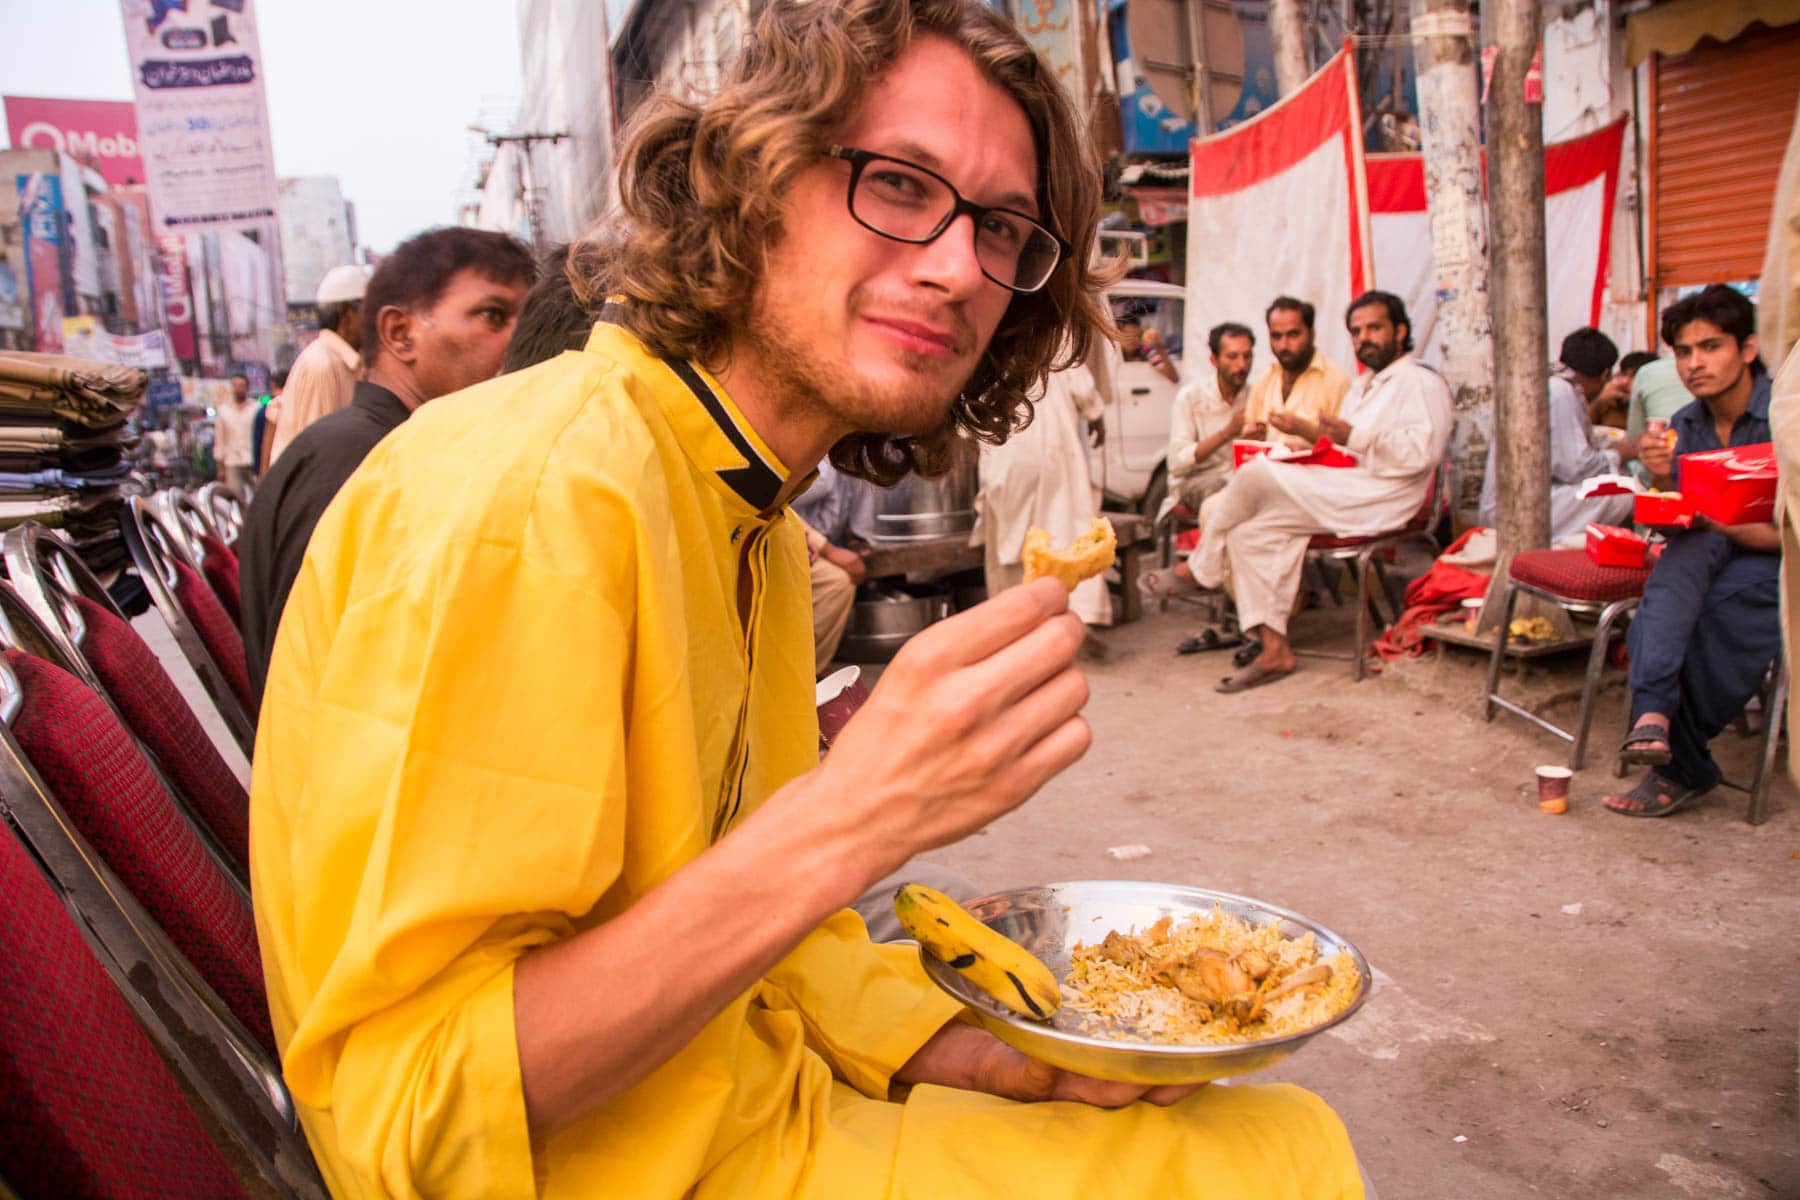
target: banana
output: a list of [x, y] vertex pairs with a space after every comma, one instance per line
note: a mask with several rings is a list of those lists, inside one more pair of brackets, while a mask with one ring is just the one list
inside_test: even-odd
[[1060, 1008], [1062, 1001], [1059, 985], [1052, 971], [1026, 949], [988, 927], [944, 893], [924, 885], [909, 883], [898, 888], [893, 903], [901, 925], [923, 948], [1020, 1016], [1046, 1021]]

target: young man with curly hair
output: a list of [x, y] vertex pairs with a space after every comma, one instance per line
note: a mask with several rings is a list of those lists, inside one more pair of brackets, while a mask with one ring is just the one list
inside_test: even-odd
[[820, 458], [884, 483], [942, 463], [957, 431], [1004, 438], [1061, 352], [1078, 358], [1104, 329], [1090, 262], [1099, 175], [1064, 92], [1005, 20], [974, 0], [770, 0], [723, 93], [704, 108], [662, 98], [627, 137], [616, 240], [573, 255], [570, 275], [605, 308], [585, 348], [432, 403], [373, 452], [320, 524], [281, 624], [263, 709], [253, 784], [253, 876], [271, 1006], [286, 1075], [333, 1191], [346, 1196], [865, 1197], [907, 1195], [1360, 1195], [1344, 1129], [1319, 1100], [1294, 1088], [1145, 1088], [1078, 1077], [1030, 1060], [957, 1017], [904, 946], [873, 946], [846, 903], [919, 851], [951, 843], [1017, 806], [1087, 749], [1086, 684], [1071, 664], [1083, 631], [1054, 582], [1016, 588], [913, 639], [821, 764], [816, 753], [806, 550], [787, 504]]

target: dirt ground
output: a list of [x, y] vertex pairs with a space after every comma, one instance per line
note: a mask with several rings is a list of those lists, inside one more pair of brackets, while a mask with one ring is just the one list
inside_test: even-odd
[[[1573, 781], [1569, 813], [1548, 817], [1535, 804], [1534, 766], [1566, 762], [1567, 745], [1504, 713], [1489, 725], [1480, 716], [1486, 659], [1464, 650], [1388, 666], [1382, 675], [1354, 685], [1347, 662], [1307, 656], [1295, 677], [1232, 697], [1211, 690], [1229, 665], [1225, 652], [1177, 657], [1172, 646], [1203, 623], [1181, 605], [1105, 633], [1106, 661], [1087, 664], [1094, 749], [1025, 807], [938, 857], [996, 889], [1070, 879], [1143, 878], [1205, 886], [1256, 897], [1315, 918], [1353, 941], [1377, 971], [1377, 990], [1359, 1014], [1257, 1079], [1292, 1081], [1317, 1091], [1337, 1109], [1381, 1197], [1800, 1197], [1800, 1127], [1796, 1107], [1800, 805], [1785, 778], [1777, 784], [1766, 823], [1747, 825], [1745, 794], [1719, 788], [1697, 808], [1663, 820], [1623, 820], [1597, 803], [1616, 784], [1608, 754], [1625, 731], [1620, 678], [1605, 691], [1585, 769]], [[1579, 655], [1540, 666], [1502, 689], [1552, 703], [1551, 718], [1570, 723], [1584, 665]], [[1299, 648], [1349, 649], [1351, 607], [1303, 612], [1291, 629]], [[1714, 748], [1728, 776], [1748, 780], [1757, 742], [1727, 730]], [[1132, 842], [1153, 847], [1150, 857], [1119, 863], [1105, 851]]]
[[[1767, 823], [1748, 826], [1743, 794], [1720, 788], [1695, 809], [1658, 822], [1618, 819], [1597, 803], [1615, 783], [1607, 753], [1624, 731], [1619, 679], [1608, 687], [1568, 814], [1547, 817], [1535, 807], [1534, 766], [1565, 761], [1566, 746], [1516, 718], [1480, 719], [1485, 660], [1463, 650], [1398, 664], [1357, 685], [1344, 661], [1306, 657], [1296, 677], [1235, 697], [1212, 692], [1227, 655], [1174, 656], [1174, 643], [1201, 625], [1193, 609], [1178, 606], [1106, 632], [1107, 659], [1087, 664], [1094, 749], [1021, 810], [936, 857], [995, 889], [1070, 879], [1149, 878], [1239, 892], [1309, 915], [1354, 941], [1377, 971], [1377, 990], [1359, 1014], [1257, 1079], [1292, 1081], [1321, 1093], [1343, 1118], [1381, 1197], [1511, 1200], [1519, 1196], [1670, 1198], [1800, 1197], [1800, 1126], [1796, 1106], [1800, 905], [1800, 804], [1785, 778], [1777, 783]], [[1568, 724], [1582, 668], [1575, 656], [1536, 668], [1523, 689]], [[1349, 606], [1301, 613], [1292, 630], [1300, 649], [1349, 649]], [[1728, 730], [1715, 748], [1729, 776], [1748, 779], [1756, 742]], [[158, 619], [137, 622], [185, 687], [200, 693]], [[1136, 842], [1152, 847], [1150, 857], [1119, 863], [1106, 849]]]

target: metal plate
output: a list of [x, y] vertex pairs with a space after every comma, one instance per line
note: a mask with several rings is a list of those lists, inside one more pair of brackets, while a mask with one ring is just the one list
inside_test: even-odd
[[1052, 884], [997, 893], [964, 906], [981, 921], [1035, 953], [1062, 980], [1068, 973], [1071, 953], [1078, 942], [1093, 944], [1113, 930], [1142, 929], [1163, 917], [1208, 912], [1214, 907], [1258, 925], [1276, 922], [1284, 936], [1297, 937], [1311, 931], [1324, 958], [1347, 951], [1361, 976], [1361, 987], [1349, 1007], [1325, 1023], [1300, 1033], [1254, 1042], [1219, 1045], [1170, 1045], [1137, 1043], [1094, 1036], [1078, 1030], [1083, 1015], [1065, 1008], [1048, 1023], [1018, 1017], [934, 957], [920, 950], [925, 972], [939, 987], [970, 1008], [984, 1027], [1022, 1052], [1053, 1065], [1098, 1078], [1151, 1085], [1205, 1082], [1252, 1073], [1285, 1059], [1318, 1034], [1348, 1019], [1365, 1002], [1372, 984], [1371, 968], [1352, 944], [1324, 926], [1292, 912], [1248, 898], [1208, 889], [1143, 881], [1088, 881]]

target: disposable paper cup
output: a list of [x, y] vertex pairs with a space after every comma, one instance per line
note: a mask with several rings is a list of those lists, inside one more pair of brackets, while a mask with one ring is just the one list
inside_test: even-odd
[[1484, 603], [1484, 598], [1465, 598], [1461, 603], [1462, 616], [1469, 632], [1473, 634], [1477, 631]]
[[1557, 766], [1541, 766], [1536, 769], [1538, 792], [1538, 803], [1541, 811], [1551, 814], [1561, 814], [1566, 812], [1569, 783], [1573, 773], [1569, 768]]
[[861, 682], [861, 667], [849, 665], [817, 682], [815, 693], [822, 751], [828, 749], [854, 714], [870, 696], [869, 688]]

